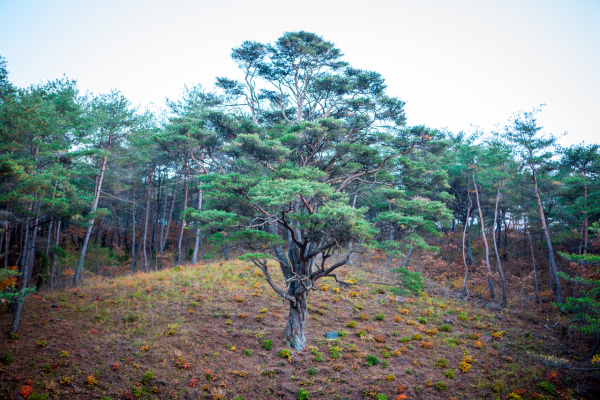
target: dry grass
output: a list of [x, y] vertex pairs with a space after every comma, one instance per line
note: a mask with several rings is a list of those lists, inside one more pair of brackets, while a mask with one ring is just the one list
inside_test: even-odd
[[[328, 290], [314, 291], [309, 298], [311, 307], [307, 324], [307, 346], [304, 352], [290, 351], [290, 357], [280, 357], [280, 350], [286, 348], [282, 334], [288, 311], [286, 302], [275, 295], [254, 267], [238, 260], [124, 276], [112, 279], [92, 278], [77, 290], [46, 292], [27, 300], [18, 340], [0, 338], [1, 354], [11, 354], [13, 362], [0, 365], [0, 399], [11, 399], [26, 385], [31, 386], [35, 395], [47, 394], [50, 399], [194, 399], [198, 398], [221, 399], [295, 399], [300, 388], [307, 391], [310, 399], [360, 399], [384, 394], [389, 398], [495, 398], [517, 390], [531, 396], [536, 392], [552, 398], [535, 384], [544, 380], [548, 369], [538, 362], [534, 354], [552, 354], [556, 351], [547, 331], [508, 312], [499, 315], [457, 300], [425, 296], [411, 299], [390, 296], [385, 286], [368, 285], [349, 290], [327, 280]], [[381, 280], [378, 269], [357, 267], [339, 273], [347, 280]], [[341, 340], [332, 342], [324, 339], [327, 331], [339, 331]], [[456, 372], [455, 376], [434, 365], [441, 358], [447, 360], [447, 369]], [[450, 332], [439, 329], [443, 318], [453, 320]], [[554, 385], [563, 394], [571, 393], [568, 385], [561, 381]], [[1, 330], [8, 330], [11, 316], [3, 315]], [[502, 382], [500, 393], [492, 391], [495, 382]], [[368, 367], [369, 356], [374, 356], [379, 362]], [[265, 351], [265, 340], [272, 340], [272, 348]], [[43, 347], [36, 346], [41, 339], [47, 342]]]

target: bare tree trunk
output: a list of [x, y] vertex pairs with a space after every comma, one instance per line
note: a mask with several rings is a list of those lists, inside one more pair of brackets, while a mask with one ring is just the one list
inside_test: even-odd
[[535, 172], [535, 167], [532, 165], [530, 165], [532, 172], [533, 179], [534, 183], [534, 189], [539, 208], [541, 220], [548, 248], [549, 263], [550, 265], [551, 273], [554, 277], [556, 289], [557, 302], [563, 304], [560, 280], [557, 270], [556, 262], [555, 262], [551, 240], [548, 226], [546, 222], [545, 215], [541, 201], [538, 188], [537, 182], [537, 178]]
[[8, 268], [8, 261], [10, 245], [10, 237], [11, 237], [10, 233], [8, 219], [5, 223], [6, 230], [5, 233], [6, 236], [5, 241], [5, 251], [4, 264], [4, 268]]
[[[198, 251], [201, 240], [201, 229], [197, 226], [196, 232], [195, 243], [192, 260], [192, 264], [196, 264], [197, 263], [197, 259]], [[198, 194], [198, 211], [202, 210], [203, 195], [201, 189], [199, 189]]]
[[486, 237], [485, 230], [485, 225], [480, 203], [475, 177], [473, 172], [473, 179], [476, 196], [481, 225], [482, 237], [484, 243], [485, 249], [485, 258], [486, 264], [488, 271], [488, 283], [489, 283], [491, 299], [495, 301], [495, 296], [493, 287], [492, 274], [490, 265], [489, 260], [489, 248]]
[[147, 187], [147, 199], [145, 221], [144, 225], [143, 242], [144, 268], [146, 272], [149, 272], [147, 253], [147, 247], [146, 249], [147, 241], [147, 235], [149, 219], [150, 215], [151, 197], [151, 188], [152, 172], [152, 168], [149, 168]]
[[[22, 291], [28, 287], [29, 281], [32, 273], [34, 261], [35, 245], [37, 234], [39, 217], [32, 221], [34, 225], [32, 231], [31, 240], [25, 239], [26, 244], [25, 251], [25, 257], [24, 257], [21, 280], [19, 286], [19, 291]], [[21, 295], [17, 302], [16, 307], [10, 331], [12, 333], [17, 333], [24, 299]], [[37, 214], [39, 210], [39, 200], [35, 207], [35, 214]], [[29, 235], [29, 226], [28, 224], [26, 231], [26, 235]], [[30, 221], [26, 222], [29, 224]]]
[[410, 247], [408, 252], [405, 258], [400, 267], [401, 268], [406, 268], [411, 257], [414, 247]]
[[287, 325], [285, 329], [285, 334], [287, 345], [299, 351], [302, 351], [306, 345], [306, 340], [304, 332], [308, 312], [307, 303], [307, 291], [295, 296], [296, 302], [295, 307], [290, 301], [289, 315]]
[[587, 180], [587, 174], [585, 168], [584, 171], [584, 207], [584, 229], [583, 227], [584, 233], [584, 237], [583, 254], [587, 254], [588, 245], [589, 241], [588, 234], [588, 210], [587, 199], [588, 195]]
[[[168, 237], [172, 220], [172, 216], [174, 212], [174, 209], [175, 205], [178, 186], [180, 181], [181, 175], [178, 175], [178, 178], [176, 184], [174, 188], [172, 201], [169, 215], [167, 223], [165, 230], [165, 234], [160, 247], [160, 252], [161, 256], [162, 256]], [[162, 230], [161, 232], [161, 238], [162, 236]]]
[[94, 201], [91, 212], [92, 218], [88, 222], [88, 226], [84, 240], [79, 260], [76, 269], [74, 276], [73, 283], [74, 285], [78, 285], [81, 279], [82, 271], [88, 244], [91, 233], [95, 220], [93, 216], [96, 211], [98, 204], [103, 180], [107, 162], [108, 154], [110, 150], [112, 142], [112, 138], [113, 137], [109, 136], [108, 144], [106, 154], [103, 159], [99, 178], [95, 188], [95, 196]]
[[524, 217], [524, 222], [525, 226], [526, 234], [530, 247], [532, 259], [533, 268], [534, 276], [535, 291], [536, 301], [541, 302], [539, 298], [539, 293], [537, 275], [535, 260], [533, 243], [532, 242], [530, 233], [527, 224], [527, 220], [525, 216]]
[[[498, 251], [498, 244], [501, 240], [501, 232], [502, 231], [498, 230], [498, 241], [493, 240], [494, 244], [494, 248], [502, 283], [503, 297], [502, 304], [504, 307], [507, 306], [506, 289], [506, 284], [500, 259]], [[494, 217], [496, 221], [498, 217], [498, 206], [500, 195], [500, 188], [501, 180], [499, 180], [498, 184], [496, 200], [495, 207], [495, 213]], [[492, 234], [494, 231], [492, 228]]]
[[[52, 289], [54, 289], [54, 280], [56, 268], [57, 256], [56, 251], [55, 249], [52, 253], [52, 267], [50, 279], [50, 284]], [[59, 220], [56, 227], [55, 238], [55, 246], [56, 248], [59, 244], [60, 230], [61, 220]]]
[[[468, 268], [467, 261], [465, 253], [465, 240], [467, 239], [468, 227], [469, 220], [472, 207], [472, 201], [470, 195], [470, 175], [468, 178], [468, 185], [467, 189], [468, 203], [466, 215], [464, 225], [462, 248], [463, 260], [465, 268], [465, 273], [463, 283], [463, 292], [467, 291], [466, 287], [466, 283], [468, 278]], [[470, 250], [470, 245], [469, 248]]]
[[132, 234], [131, 257], [131, 272], [135, 272], [134, 271], [136, 256], [136, 250], [135, 252], [136, 247], [135, 243], [136, 233], [136, 216], [135, 203], [136, 205], [135, 198], [135, 185], [136, 187], [135, 173], [133, 179], [132, 202]]
[[182, 220], [178, 241], [178, 253], [177, 266], [181, 265], [182, 259], [182, 243], [184, 230], [186, 221], [185, 218], [184, 213], [187, 206], [188, 189], [189, 183], [189, 168], [186, 164], [186, 175], [185, 182], [184, 197], [184, 201], [182, 213]]

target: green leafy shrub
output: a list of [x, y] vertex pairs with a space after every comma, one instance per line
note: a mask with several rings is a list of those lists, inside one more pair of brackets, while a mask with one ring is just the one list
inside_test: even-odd
[[440, 381], [435, 384], [435, 388], [439, 391], [446, 391], [448, 390], [448, 386], [445, 382], [441, 381]]
[[545, 381], [538, 383], [538, 387], [548, 393], [553, 395], [556, 394], [556, 389], [554, 385], [552, 383]]
[[379, 313], [374, 316], [374, 320], [379, 321], [384, 321], [385, 319], [385, 315], [383, 313]]
[[436, 360], [434, 364], [436, 367], [441, 368], [445, 368], [448, 366], [448, 362], [446, 359], [442, 358]]
[[298, 400], [308, 400], [309, 398], [309, 393], [305, 390], [301, 388], [298, 392]]
[[6, 365], [10, 364], [13, 360], [13, 358], [11, 354], [7, 353], [0, 356], [0, 362]]
[[394, 295], [407, 294], [407, 291], [417, 295], [421, 294], [425, 287], [425, 281], [421, 273], [413, 271], [411, 271], [406, 268], [396, 268], [391, 270], [399, 275], [399, 279], [402, 283], [404, 290], [400, 288], [392, 288], [391, 291]]
[[366, 358], [366, 364], [369, 366], [371, 366], [379, 364], [379, 359], [375, 356], [371, 354], [368, 354]]
[[290, 351], [286, 349], [281, 349], [279, 353], [279, 356], [283, 358], [287, 358], [290, 357]]
[[268, 339], [263, 341], [262, 346], [265, 350], [270, 350], [272, 347], [272, 340]]
[[447, 324], [442, 324], [441, 326], [440, 324], [439, 330], [445, 332], [451, 332], [451, 326]]
[[150, 382], [154, 377], [153, 373], [151, 370], [147, 370], [141, 380], [142, 384], [146, 384]]

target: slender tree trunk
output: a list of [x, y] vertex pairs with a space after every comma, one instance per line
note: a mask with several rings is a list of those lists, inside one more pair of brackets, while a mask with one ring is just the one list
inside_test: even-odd
[[414, 247], [411, 246], [405, 258], [400, 267], [401, 268], [406, 268], [410, 260]]
[[308, 312], [307, 295], [307, 291], [295, 296], [296, 300], [295, 307], [290, 301], [290, 306], [288, 320], [285, 330], [285, 334], [287, 345], [299, 351], [302, 351], [306, 345], [306, 340], [304, 332]]
[[491, 267], [489, 261], [489, 248], [485, 232], [485, 225], [480, 203], [475, 177], [473, 171], [473, 179], [477, 202], [481, 225], [482, 237], [484, 243], [485, 249], [485, 256], [486, 264], [488, 271], [488, 283], [489, 283], [491, 299], [495, 301], [495, 296], [493, 286]]
[[172, 218], [174, 211], [176, 200], [177, 191], [181, 176], [182, 175], [178, 175], [178, 178], [176, 184], [174, 188], [172, 201], [168, 219], [167, 224], [165, 228], [165, 232], [164, 239], [162, 242], [160, 250], [161, 257], [162, 256], [166, 242], [168, 238], [170, 230], [170, 226], [172, 221]]
[[186, 221], [185, 218], [184, 213], [187, 206], [188, 189], [189, 183], [189, 168], [186, 164], [186, 173], [184, 193], [184, 201], [182, 213], [181, 227], [180, 229], [178, 241], [178, 253], [177, 266], [181, 265], [182, 259], [182, 243], [184, 230]]
[[[465, 253], [465, 242], [467, 238], [468, 230], [468, 225], [471, 211], [472, 207], [472, 201], [470, 195], [470, 175], [468, 178], [468, 185], [467, 189], [468, 203], [467, 207], [465, 220], [464, 225], [462, 248], [463, 260], [465, 268], [465, 273], [463, 283], [463, 292], [467, 292], [466, 285], [468, 277], [468, 270], [467, 259]], [[470, 245], [469, 248], [470, 250]]]
[[132, 233], [131, 256], [131, 265], [130, 267], [132, 274], [134, 271], [136, 256], [136, 246], [135, 242], [136, 234], [136, 214], [135, 203], [136, 205], [135, 198], [135, 185], [136, 187], [135, 173], [133, 179], [132, 202]]
[[587, 199], [588, 195], [587, 180], [587, 174], [585, 168], [583, 172], [584, 178], [584, 229], [583, 227], [584, 233], [584, 237], [583, 254], [587, 254], [588, 245], [589, 241], [588, 236], [588, 210]]
[[85, 236], [79, 260], [76, 269], [74, 276], [73, 283], [74, 285], [78, 285], [81, 279], [82, 271], [88, 244], [91, 233], [95, 220], [93, 216], [96, 211], [98, 204], [107, 161], [108, 156], [111, 146], [113, 137], [109, 136], [108, 144], [106, 154], [103, 159], [99, 178], [95, 188], [95, 196], [94, 201], [91, 212], [92, 218], [88, 222], [88, 227]]
[[[34, 219], [33, 222], [34, 226], [32, 227], [31, 240], [26, 239], [27, 245], [25, 249], [26, 254], [24, 258], [21, 281], [19, 285], [19, 291], [22, 291], [28, 287], [29, 281], [32, 273], [34, 261], [35, 245], [37, 234], [39, 217]], [[23, 296], [21, 296], [17, 301], [16, 307], [10, 331], [12, 333], [17, 333], [24, 300]], [[36, 215], [39, 210], [39, 200], [34, 208]], [[30, 230], [28, 224], [27, 229], [27, 236]]]
[[8, 221], [9, 220], [5, 221], [6, 230], [5, 235], [6, 235], [5, 242], [5, 251], [4, 264], [4, 268], [8, 268], [8, 261], [10, 245], [10, 236], [11, 238], [10, 232], [8, 228], [9, 226]]
[[[192, 262], [194, 265], [197, 263], [197, 259], [198, 251], [200, 245], [201, 239], [201, 230], [198, 225], [196, 231], [195, 244], [193, 253]], [[202, 210], [203, 195], [201, 189], [199, 189], [198, 194], [198, 211]]]
[[151, 199], [151, 188], [152, 172], [152, 168], [149, 168], [147, 187], [147, 196], [146, 211], [144, 227], [143, 240], [144, 267], [146, 272], [149, 272], [147, 253], [147, 236], [149, 219], [150, 215]]
[[467, 259], [469, 263], [469, 265], [474, 266], [476, 265], [476, 263], [470, 241], [470, 231], [469, 226], [467, 220], [466, 234], [467, 232], [466, 241], [467, 255]]
[[530, 247], [531, 254], [533, 267], [534, 277], [535, 291], [536, 301], [540, 302], [538, 284], [536, 267], [535, 260], [534, 249], [527, 223], [527, 219], [524, 215], [524, 221], [526, 234]]
[[554, 257], [552, 245], [548, 226], [546, 222], [545, 215], [538, 189], [537, 179], [534, 166], [530, 165], [532, 172], [533, 179], [534, 183], [534, 190], [536, 198], [538, 203], [540, 214], [542, 224], [548, 248], [548, 252], [550, 268], [555, 281], [556, 290], [557, 302], [561, 304], [563, 303], [562, 298], [561, 286], [556, 264]]
[[[494, 248], [499, 270], [502, 282], [502, 288], [503, 296], [502, 304], [505, 308], [507, 306], [506, 287], [505, 277], [504, 276], [502, 267], [501, 262], [498, 251], [498, 244], [501, 240], [501, 231], [499, 228], [498, 233], [498, 241], [494, 240]], [[495, 216], [494, 214], [495, 221], [498, 217], [498, 206], [500, 195], [500, 190], [501, 180], [499, 180], [498, 184], [496, 200], [495, 207]], [[493, 228], [491, 232], [494, 232]]]
[[[52, 289], [54, 289], [54, 280], [56, 268], [57, 258], [57, 253], [55, 249], [52, 253], [52, 267], [50, 279], [50, 284]], [[55, 246], [56, 248], [59, 244], [60, 230], [61, 221], [60, 219], [57, 223], [56, 227], [55, 238]]]

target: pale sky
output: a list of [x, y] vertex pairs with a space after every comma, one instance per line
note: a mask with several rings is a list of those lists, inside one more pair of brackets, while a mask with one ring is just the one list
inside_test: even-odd
[[338, 46], [352, 66], [380, 72], [387, 81], [389, 94], [405, 100], [408, 125], [424, 124], [457, 132], [478, 126], [486, 130], [505, 125], [512, 113], [546, 104], [538, 119], [545, 131], [559, 135], [568, 131], [568, 135], [560, 139], [561, 144], [600, 142], [600, 0], [502, 0], [326, 1], [228, 0], [224, 1], [80, 0], [0, 0], [0, 54], [8, 60], [9, 79], [19, 87], [65, 76], [77, 80], [80, 90], [101, 93], [117, 88], [135, 104], [144, 106], [152, 101], [159, 108], [166, 98], [179, 98], [183, 86], [199, 83], [211, 90], [216, 76], [237, 77], [237, 70], [229, 55], [232, 48], [247, 40], [273, 42], [286, 31], [306, 30], [317, 33]]

